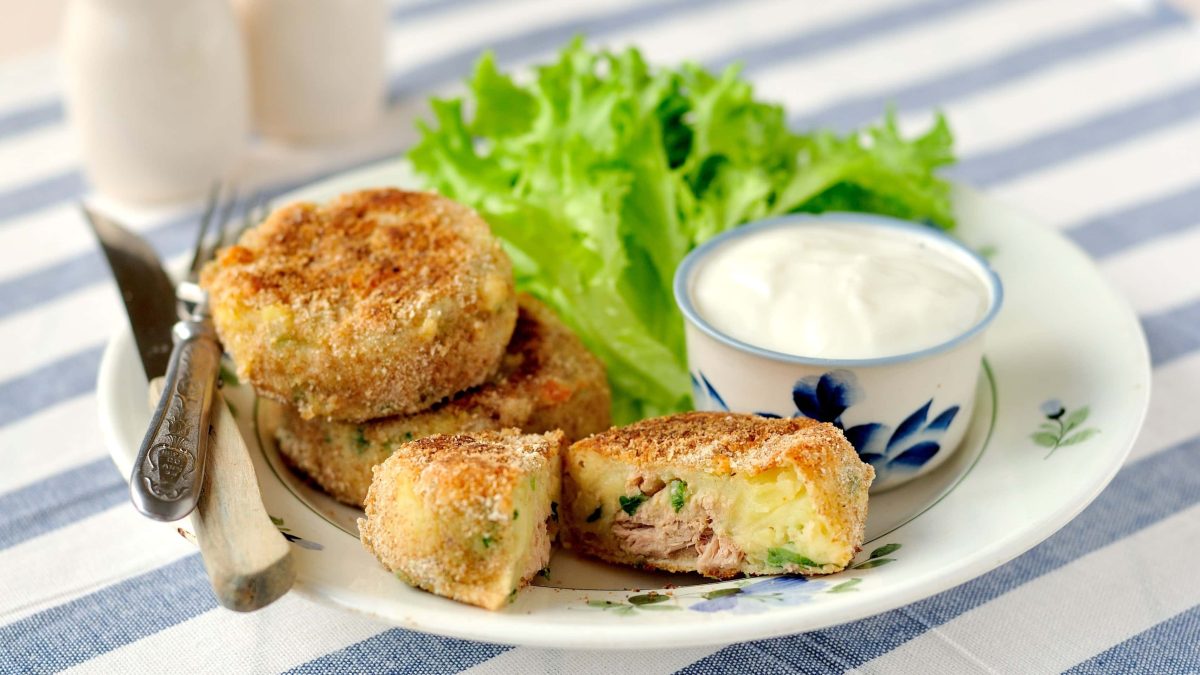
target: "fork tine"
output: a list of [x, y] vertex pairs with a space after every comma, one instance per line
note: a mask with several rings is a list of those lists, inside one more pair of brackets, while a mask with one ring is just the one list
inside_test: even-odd
[[218, 227], [215, 240], [211, 248], [207, 253], [206, 260], [215, 257], [217, 250], [226, 244], [227, 232], [229, 228], [229, 223], [235, 211], [238, 199], [237, 192], [235, 188], [231, 193], [230, 199], [225, 203], [218, 221]]
[[193, 248], [193, 255], [189, 269], [189, 277], [193, 276], [198, 273], [200, 266], [207, 260], [204, 243], [208, 232], [217, 209], [221, 188], [220, 181], [214, 181], [209, 193], [205, 209], [201, 217], [196, 239]]
[[229, 244], [236, 243], [246, 231], [260, 223], [264, 220], [269, 213], [269, 202], [265, 193], [259, 192], [250, 200], [243, 212], [243, 218], [240, 227], [233, 233], [232, 240]]

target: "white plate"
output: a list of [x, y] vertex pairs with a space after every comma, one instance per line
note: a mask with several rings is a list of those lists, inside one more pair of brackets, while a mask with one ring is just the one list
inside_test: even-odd
[[[282, 464], [271, 441], [269, 404], [256, 405], [252, 392], [233, 387], [230, 397], [253, 455], [266, 506], [295, 545], [299, 592], [412, 629], [491, 642], [572, 648], [640, 648], [722, 644], [811, 630], [876, 614], [933, 595], [986, 572], [1036, 545], [1068, 522], [1096, 496], [1122, 464], [1142, 422], [1149, 398], [1150, 368], [1144, 337], [1132, 311], [1107, 285], [1085, 255], [1058, 234], [980, 194], [961, 188], [956, 195], [960, 238], [988, 254], [1006, 286], [1006, 306], [991, 330], [977, 408], [965, 443], [952, 459], [927, 476], [871, 499], [866, 544], [856, 567], [837, 575], [809, 580], [783, 577], [713, 583], [694, 576], [645, 573], [556, 554], [549, 577], [523, 593], [504, 611], [488, 612], [411, 589], [386, 572], [361, 547], [353, 530], [356, 510], [340, 505], [299, 481]], [[108, 344], [101, 367], [98, 388], [103, 429], [115, 462], [127, 474], [147, 423], [145, 380], [129, 331], [122, 331]], [[391, 160], [301, 190], [283, 199], [324, 199], [351, 188], [417, 184], [404, 162]]]

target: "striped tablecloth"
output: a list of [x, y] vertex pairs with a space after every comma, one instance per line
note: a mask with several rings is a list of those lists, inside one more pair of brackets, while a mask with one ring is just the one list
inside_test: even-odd
[[[948, 111], [963, 160], [951, 173], [1035, 214], [1083, 246], [1141, 316], [1153, 353], [1154, 393], [1149, 419], [1127, 465], [1093, 505], [1056, 535], [1023, 556], [967, 584], [895, 611], [828, 630], [721, 648], [679, 649], [647, 653], [555, 651], [472, 643], [399, 630], [291, 595], [258, 614], [238, 615], [216, 607], [195, 549], [139, 517], [128, 504], [123, 479], [109, 461], [98, 430], [95, 378], [104, 340], [126, 321], [104, 264], [74, 204], [89, 193], [62, 112], [56, 58], [49, 52], [0, 67], [0, 671], [44, 671], [71, 667], [100, 672], [317, 671], [652, 673], [826, 671], [909, 672], [1200, 672], [1200, 232], [1200, 43], [1200, 35], [1186, 16], [1164, 5], [1080, 0], [858, 0], [847, 2], [616, 0], [582, 6], [550, 0], [401, 1], [394, 6], [390, 36], [390, 112], [377, 134], [333, 148], [286, 148], [257, 144], [242, 169], [241, 184], [277, 192], [367, 161], [393, 156], [413, 141], [412, 121], [431, 92], [453, 90], [480, 51], [491, 47], [506, 66], [543, 59], [577, 32], [608, 45], [638, 44], [661, 63], [691, 58], [717, 67], [740, 60], [764, 96], [785, 102], [797, 126], [825, 125], [846, 129], [870, 120], [894, 102], [906, 124], [922, 125], [935, 105]], [[187, 247], [197, 203], [137, 209], [102, 203], [139, 229], [167, 256], [179, 257]]]

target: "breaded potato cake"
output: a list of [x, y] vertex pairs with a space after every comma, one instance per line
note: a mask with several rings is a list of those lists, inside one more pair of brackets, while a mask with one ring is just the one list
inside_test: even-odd
[[449, 396], [484, 382], [497, 370], [517, 318], [511, 263], [486, 223], [472, 210], [436, 194], [379, 188], [344, 194], [325, 206], [299, 202], [277, 210], [204, 269], [201, 281], [209, 296], [214, 322], [223, 344], [237, 364], [239, 377], [253, 384], [258, 392], [297, 408], [304, 418], [322, 417], [355, 421], [420, 411]]
[[608, 561], [677, 572], [694, 571], [719, 580], [740, 574], [830, 574], [844, 569], [863, 542], [869, 488], [875, 470], [859, 459], [854, 449], [835, 426], [806, 419], [772, 419], [744, 414], [694, 412], [647, 420], [598, 434], [571, 445], [564, 460], [563, 545]]
[[372, 475], [372, 468], [386, 459], [402, 443], [434, 434], [466, 433], [515, 427], [534, 434], [560, 428], [570, 442], [610, 427], [610, 395], [603, 364], [585, 348], [581, 341], [543, 304], [527, 295], [520, 295], [517, 324], [498, 373], [486, 383], [425, 411], [355, 424], [303, 419], [294, 410], [286, 409], [276, 433], [281, 452], [290, 463], [339, 500], [356, 506], [363, 504]]
[[366, 517], [357, 520], [362, 544], [403, 581], [436, 594], [489, 609], [500, 609], [548, 563], [558, 527], [557, 504], [560, 498], [561, 452], [566, 445], [562, 432], [526, 436], [512, 429], [468, 435], [435, 435], [402, 445], [382, 464], [376, 467], [365, 505]]

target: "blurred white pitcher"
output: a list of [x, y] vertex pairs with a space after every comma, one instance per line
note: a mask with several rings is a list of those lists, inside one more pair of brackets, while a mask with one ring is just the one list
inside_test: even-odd
[[384, 99], [387, 6], [383, 0], [234, 0], [245, 32], [248, 51], [256, 127], [263, 135], [290, 141], [321, 141], [347, 136], [369, 128], [379, 117]]
[[80, 142], [85, 168], [96, 188], [117, 198], [138, 201], [166, 200], [201, 194], [234, 166], [244, 145], [247, 132], [249, 112], [245, 54], [236, 19], [227, 0], [72, 0], [67, 11], [64, 35], [65, 85], [69, 115]]

